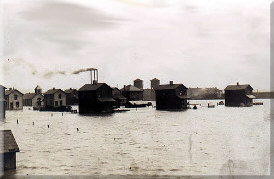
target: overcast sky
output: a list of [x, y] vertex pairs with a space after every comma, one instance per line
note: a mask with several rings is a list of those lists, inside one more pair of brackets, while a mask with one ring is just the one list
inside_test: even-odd
[[65, 89], [70, 87], [79, 88], [90, 81], [90, 75], [87, 71], [76, 75], [71, 73], [79, 69], [95, 67], [99, 69], [99, 82], [105, 82], [110, 85], [121, 87], [125, 84], [132, 84], [134, 79], [139, 78], [144, 80], [145, 89], [150, 87], [150, 80], [155, 77], [161, 80], [162, 85], [172, 80], [176, 83], [182, 83], [188, 87], [216, 87], [223, 89], [229, 84], [235, 84], [239, 82], [243, 84], [250, 83], [255, 90], [269, 90], [270, 72], [270, 0], [99, 0], [2, 0], [0, 5], [1, 9], [1, 51], [1, 77], [0, 81], [4, 86], [17, 88], [23, 92], [32, 92], [38, 83], [45, 91], [52, 87]]

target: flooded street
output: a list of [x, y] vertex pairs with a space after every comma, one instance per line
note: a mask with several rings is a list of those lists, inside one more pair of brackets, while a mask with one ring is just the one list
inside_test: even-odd
[[16, 175], [91, 175], [95, 174], [104, 175], [110, 174], [159, 175], [217, 175], [221, 174], [248, 175], [264, 175], [269, 174], [270, 146], [270, 100], [258, 100], [264, 102], [264, 105], [240, 108], [235, 107], [215, 106], [215, 108], [207, 108], [207, 103], [216, 104], [219, 100], [209, 101], [190, 101], [190, 103], [201, 103], [197, 110], [191, 109], [179, 112], [157, 111], [151, 107], [135, 109], [126, 112], [107, 115], [89, 116], [82, 116], [78, 114], [55, 112], [41, 112], [30, 110], [27, 106], [21, 111], [7, 111], [5, 121], [1, 123], [1, 129], [11, 129], [20, 149], [17, 155], [17, 164]]

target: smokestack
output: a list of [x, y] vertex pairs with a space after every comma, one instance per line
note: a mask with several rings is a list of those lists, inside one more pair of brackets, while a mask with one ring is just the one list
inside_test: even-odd
[[170, 81], [170, 85], [173, 85], [173, 81]]

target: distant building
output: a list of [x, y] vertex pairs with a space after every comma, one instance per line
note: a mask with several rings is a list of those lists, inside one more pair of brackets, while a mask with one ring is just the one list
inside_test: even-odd
[[5, 105], [7, 110], [22, 110], [23, 108], [23, 93], [22, 93], [19, 91], [13, 88], [14, 89], [10, 88], [8, 89], [10, 90], [6, 90], [5, 93], [5, 97], [6, 103]]
[[16, 169], [16, 152], [20, 152], [19, 149], [19, 148], [13, 135], [11, 131], [12, 130], [0, 130], [0, 135], [2, 138], [0, 141], [0, 148], [1, 158], [3, 159], [3, 163], [1, 165], [2, 168], [0, 169], [8, 170], [12, 169]]
[[173, 81], [170, 81], [170, 84], [163, 85], [159, 85], [156, 89], [155, 87], [156, 95], [156, 109], [159, 110], [171, 110], [186, 109], [188, 108], [188, 104], [187, 99], [188, 99], [187, 94], [187, 87], [186, 87], [182, 84], [173, 84]]
[[115, 105], [116, 107], [125, 106], [125, 105], [127, 101], [127, 100], [122, 94], [121, 90], [119, 90], [119, 89], [115, 87], [116, 88], [111, 88], [113, 89], [112, 92], [112, 96], [115, 101], [116, 101], [116, 105]]
[[146, 101], [155, 101], [156, 100], [155, 91], [154, 89], [143, 89], [143, 100]]
[[112, 88], [106, 84], [104, 83], [98, 83], [96, 82], [92, 84], [86, 84], [78, 90], [79, 102], [79, 112], [80, 114], [91, 113], [113, 112], [113, 106], [115, 105], [115, 101], [112, 97]]
[[221, 99], [223, 96], [223, 91], [218, 89], [218, 88], [215, 87], [211, 88], [200, 88], [196, 87], [198, 88], [188, 88], [187, 93], [189, 98], [192, 99]]
[[143, 100], [143, 90], [140, 89], [132, 85], [126, 85], [128, 86], [123, 86], [125, 87], [121, 89], [122, 93], [123, 96], [127, 98], [127, 101], [134, 101]]
[[5, 90], [7, 88], [1, 85], [0, 86], [0, 120], [5, 118]]
[[34, 108], [38, 108], [42, 106], [43, 106], [44, 96], [42, 94], [42, 89], [37, 85], [34, 91], [36, 92], [34, 93], [28, 93], [24, 94], [23, 99], [23, 106], [33, 106]]
[[151, 89], [153, 89], [157, 88], [160, 84], [160, 80], [156, 78], [155, 78], [151, 80]]
[[78, 91], [75, 89], [69, 88], [71, 89], [67, 89], [64, 91], [66, 94], [66, 99], [67, 105], [77, 105], [78, 103]]
[[238, 106], [236, 107], [245, 106], [252, 106], [253, 104], [253, 99], [256, 98], [252, 93], [253, 89], [249, 84], [239, 85], [239, 83], [236, 84], [238, 85], [228, 85], [225, 89], [225, 106]]
[[134, 86], [140, 89], [143, 89], [143, 80], [139, 79], [135, 79], [137, 80], [134, 80]]
[[60, 89], [56, 89], [54, 88], [52, 89], [51, 89], [44, 93], [44, 103], [45, 107], [55, 108], [60, 107], [67, 106], [66, 101], [66, 95], [64, 91]]

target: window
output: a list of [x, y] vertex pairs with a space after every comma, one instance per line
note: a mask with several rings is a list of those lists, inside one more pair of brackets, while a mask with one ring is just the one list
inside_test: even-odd
[[60, 106], [62, 106], [62, 100], [60, 100]]
[[60, 95], [59, 93], [58, 98], [61, 99], [61, 94]]
[[55, 101], [55, 106], [58, 106], [58, 101]]
[[18, 96], [16, 95], [14, 95], [14, 100], [17, 100], [18, 98]]
[[19, 102], [16, 102], [16, 108], [19, 108]]

